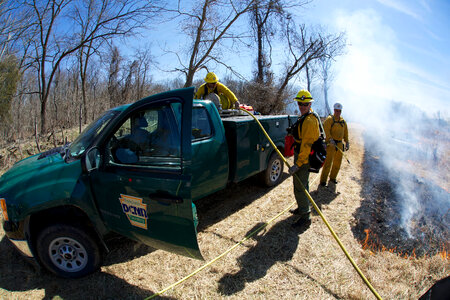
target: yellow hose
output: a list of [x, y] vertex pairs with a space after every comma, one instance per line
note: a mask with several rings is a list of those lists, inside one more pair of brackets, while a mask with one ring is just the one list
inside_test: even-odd
[[336, 145], [335, 144], [335, 148], [340, 151], [349, 164], [350, 164], [350, 162], [343, 150], [342, 150]]
[[[364, 275], [350, 255], [334, 231], [309, 193], [306, 189], [301, 181], [295, 173], [294, 176], [301, 185], [310, 202], [322, 219], [337, 242], [344, 253], [355, 269], [359, 275], [375, 296], [378, 299], [382, 299], [380, 295], [376, 291]], [[239, 109], [253, 117], [253, 119], [257, 122], [264, 134], [271, 144], [274, 149], [287, 166], [289, 168], [291, 168], [289, 164], [273, 142], [259, 121], [253, 114], [246, 110], [242, 108]]]

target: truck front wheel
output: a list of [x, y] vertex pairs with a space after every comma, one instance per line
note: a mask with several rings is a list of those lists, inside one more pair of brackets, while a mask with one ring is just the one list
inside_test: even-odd
[[261, 178], [263, 182], [267, 187], [271, 187], [277, 185], [281, 180], [284, 168], [284, 165], [282, 160], [279, 156], [277, 152], [273, 152], [269, 160], [268, 165], [266, 170], [261, 173]]
[[59, 276], [67, 278], [76, 278], [84, 276], [97, 270], [100, 266], [102, 262], [102, 254], [99, 246], [95, 239], [88, 233], [89, 231], [71, 225], [63, 224], [55, 224], [42, 230], [38, 236], [36, 242], [37, 252], [40, 260], [47, 269]]

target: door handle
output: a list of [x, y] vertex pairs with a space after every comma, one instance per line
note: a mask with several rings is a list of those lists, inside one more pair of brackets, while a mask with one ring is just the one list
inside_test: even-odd
[[173, 196], [167, 193], [162, 194], [158, 193], [153, 193], [155, 194], [150, 194], [149, 197], [152, 200], [154, 200], [161, 204], [166, 205], [176, 204], [180, 204], [183, 203], [183, 198], [178, 196]]

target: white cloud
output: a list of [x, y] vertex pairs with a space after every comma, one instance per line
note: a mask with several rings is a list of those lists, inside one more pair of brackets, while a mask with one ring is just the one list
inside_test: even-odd
[[427, 2], [427, 0], [420, 0], [419, 2], [423, 9], [424, 9], [429, 13], [431, 14], [432, 13], [432, 9], [431, 8]]
[[[399, 0], [377, 0], [379, 3], [386, 6], [394, 9], [402, 13], [410, 16], [417, 20], [422, 21], [424, 21], [423, 20], [422, 16], [411, 9], [411, 5], [412, 1], [406, 1], [406, 2]], [[422, 1], [422, 6], [425, 5], [424, 7], [428, 7], [429, 12], [430, 8]]]
[[[337, 63], [337, 73], [332, 95], [337, 95], [345, 103], [349, 104], [347, 112], [357, 119], [371, 122], [376, 122], [374, 115], [383, 113], [384, 104], [392, 100], [416, 105], [425, 110], [429, 110], [431, 114], [438, 110], [444, 113], [448, 110], [446, 103], [450, 96], [450, 88], [446, 80], [438, 77], [430, 71], [421, 69], [414, 61], [405, 61], [402, 55], [399, 41], [394, 30], [385, 23], [380, 15], [375, 10], [360, 10], [352, 13], [341, 11], [338, 15], [336, 24], [339, 29], [346, 31], [349, 45], [347, 54], [339, 59]], [[428, 107], [423, 107], [425, 102]]]

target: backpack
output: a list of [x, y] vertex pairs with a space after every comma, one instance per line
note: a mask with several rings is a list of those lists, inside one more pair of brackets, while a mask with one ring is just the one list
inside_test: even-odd
[[[325, 133], [319, 116], [314, 112], [311, 113], [316, 117], [317, 121], [318, 120], [320, 132], [319, 138], [313, 143], [311, 147], [311, 151], [309, 155], [309, 162], [310, 166], [309, 171], [311, 172], [318, 173], [320, 169], [323, 165], [325, 161], [326, 157], [326, 152]], [[300, 117], [291, 127], [286, 130], [294, 137], [296, 147], [300, 146], [301, 142], [300, 138], [298, 134], [298, 126], [300, 126], [300, 132], [303, 123], [306, 118], [311, 112], [310, 112]]]
[[332, 116], [333, 123], [332, 124], [330, 130], [331, 132], [331, 130], [334, 125], [335, 124], [337, 123], [340, 124], [343, 128], [345, 124], [346, 126], [346, 123], [344, 119], [341, 121], [335, 121], [334, 117], [333, 115], [329, 115]]

